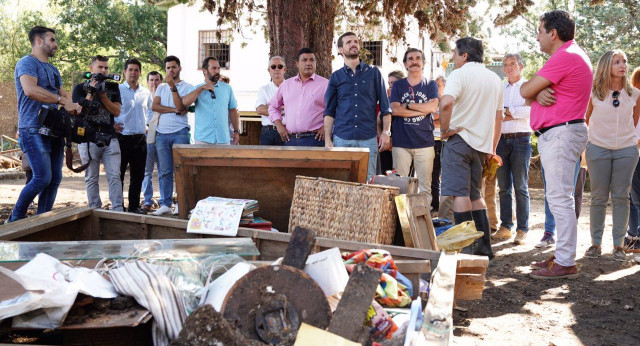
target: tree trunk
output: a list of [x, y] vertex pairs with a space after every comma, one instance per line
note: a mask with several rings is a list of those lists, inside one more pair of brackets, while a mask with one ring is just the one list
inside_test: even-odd
[[328, 78], [332, 72], [331, 65], [332, 58], [331, 51], [333, 40], [334, 23], [336, 14], [336, 0], [267, 0], [268, 18], [268, 26], [270, 41], [270, 55], [282, 55], [286, 59], [287, 69], [286, 78], [294, 76], [298, 73], [295, 63], [298, 51], [304, 47], [308, 47], [316, 52], [317, 64], [317, 74]]

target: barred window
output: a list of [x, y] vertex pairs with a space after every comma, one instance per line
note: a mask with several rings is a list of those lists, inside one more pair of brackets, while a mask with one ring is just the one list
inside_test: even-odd
[[369, 63], [378, 66], [382, 66], [382, 41], [363, 41], [362, 45], [362, 49], [366, 52]]
[[212, 30], [214, 31], [199, 31], [199, 60], [197, 66], [201, 66], [203, 60], [207, 57], [212, 56], [217, 58], [222, 69], [230, 69], [230, 45], [226, 43], [229, 33], [228, 31], [220, 31], [220, 35], [218, 35], [218, 31]]

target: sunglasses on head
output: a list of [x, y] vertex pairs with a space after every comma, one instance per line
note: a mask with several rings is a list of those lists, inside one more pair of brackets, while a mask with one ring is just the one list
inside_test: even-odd
[[620, 94], [620, 91], [614, 91], [612, 95], [613, 96], [613, 100], [612, 104], [615, 108], [619, 107], [620, 103], [620, 102], [618, 98]]
[[270, 66], [272, 70], [276, 70], [277, 69], [282, 70], [284, 67], [284, 65], [280, 64], [276, 65], [274, 64]]

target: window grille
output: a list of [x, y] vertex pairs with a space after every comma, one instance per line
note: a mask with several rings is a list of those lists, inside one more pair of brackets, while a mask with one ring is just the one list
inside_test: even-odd
[[382, 41], [363, 41], [362, 48], [365, 51], [370, 64], [378, 66], [382, 66]]
[[217, 58], [222, 69], [230, 69], [230, 45], [226, 43], [228, 38], [228, 31], [220, 31], [220, 38], [218, 38], [218, 31], [199, 31], [199, 60], [197, 66], [201, 67], [202, 61], [207, 57], [212, 56]]

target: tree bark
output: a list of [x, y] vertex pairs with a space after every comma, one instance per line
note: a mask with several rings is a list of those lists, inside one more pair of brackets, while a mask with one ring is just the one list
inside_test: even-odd
[[268, 18], [268, 26], [270, 41], [270, 55], [280, 55], [285, 58], [287, 66], [286, 79], [299, 73], [295, 63], [297, 56], [297, 52], [304, 47], [310, 48], [316, 52], [317, 66], [317, 74], [328, 78], [331, 73], [332, 49], [334, 23], [336, 15], [336, 0], [267, 0]]

